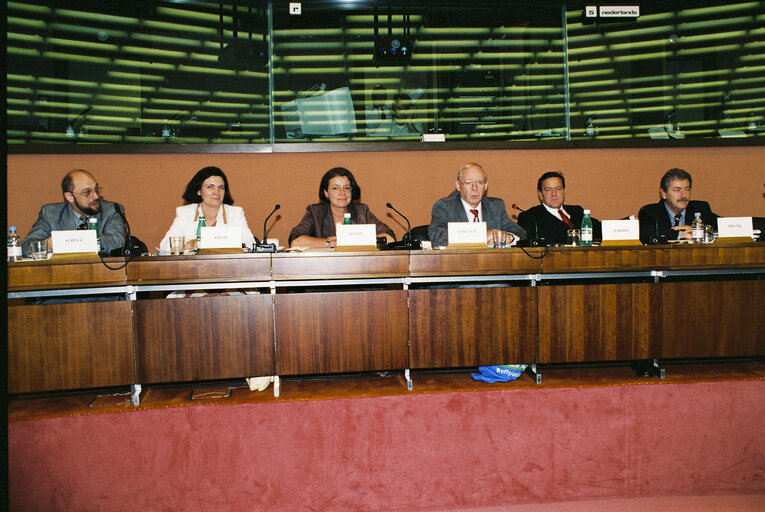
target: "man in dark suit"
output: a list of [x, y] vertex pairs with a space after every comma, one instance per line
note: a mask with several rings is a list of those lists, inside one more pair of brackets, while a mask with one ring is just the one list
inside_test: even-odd
[[[520, 213], [518, 217], [519, 224], [523, 227], [531, 240], [543, 240], [549, 244], [565, 244], [567, 240], [567, 231], [572, 228], [580, 229], [584, 213], [582, 206], [564, 204], [565, 198], [565, 178], [560, 172], [545, 172], [538, 180], [537, 184], [538, 196], [541, 204]], [[593, 238], [597, 239], [601, 238], [601, 223], [593, 217]]]
[[660, 243], [668, 240], [691, 239], [691, 225], [696, 213], [700, 213], [705, 225], [712, 225], [716, 230], [718, 215], [712, 212], [708, 202], [691, 200], [692, 179], [691, 175], [682, 169], [675, 168], [667, 171], [662, 178], [660, 184], [660, 193], [662, 198], [658, 203], [654, 203], [643, 206], [639, 212], [640, 238], [643, 243]]
[[[102, 191], [95, 179], [88, 171], [79, 169], [68, 172], [61, 184], [64, 202], [43, 205], [33, 226], [22, 243], [22, 254], [27, 257], [31, 255], [31, 242], [37, 240], [47, 241], [49, 251], [51, 247], [51, 231], [87, 229], [89, 217], [95, 217], [98, 222], [98, 233], [100, 238], [101, 252], [108, 254], [111, 250], [124, 247], [126, 228], [121, 216], [115, 210], [116, 203], [104, 200], [100, 197]], [[123, 213], [125, 208], [119, 205]]]
[[429, 238], [433, 246], [446, 246], [448, 242], [448, 222], [487, 222], [487, 243], [493, 243], [496, 239], [505, 238], [511, 245], [526, 238], [526, 233], [521, 227], [510, 219], [507, 213], [504, 200], [485, 196], [487, 185], [487, 174], [480, 165], [471, 162], [462, 166], [457, 175], [456, 188], [450, 195], [437, 201], [432, 208], [432, 218], [428, 230]]

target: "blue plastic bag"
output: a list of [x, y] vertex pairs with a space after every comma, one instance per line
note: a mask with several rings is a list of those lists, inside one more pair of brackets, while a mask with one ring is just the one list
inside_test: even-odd
[[520, 364], [514, 365], [502, 365], [482, 366], [478, 368], [480, 373], [471, 373], [472, 377], [476, 380], [490, 383], [501, 382], [506, 382], [516, 380], [525, 370], [528, 365]]

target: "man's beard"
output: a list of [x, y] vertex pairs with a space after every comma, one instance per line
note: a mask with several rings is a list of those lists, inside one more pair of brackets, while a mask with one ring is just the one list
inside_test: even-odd
[[86, 203], [85, 205], [81, 205], [78, 200], [75, 194], [75, 204], [77, 208], [81, 212], [86, 215], [95, 215], [99, 213], [101, 208], [101, 202], [100, 198], [96, 201], [96, 206], [92, 208], [89, 206], [90, 202]]

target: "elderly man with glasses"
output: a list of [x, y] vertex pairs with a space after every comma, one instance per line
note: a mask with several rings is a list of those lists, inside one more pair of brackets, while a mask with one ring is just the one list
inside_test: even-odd
[[456, 183], [456, 190], [446, 197], [438, 200], [433, 206], [431, 222], [428, 231], [430, 241], [434, 247], [447, 245], [448, 239], [448, 222], [487, 222], [487, 243], [492, 244], [496, 240], [501, 240], [509, 245], [513, 245], [526, 238], [526, 231], [509, 218], [503, 199], [486, 196], [487, 182], [487, 174], [480, 165], [471, 162], [462, 166], [458, 172]]
[[[115, 209], [116, 203], [101, 199], [103, 190], [88, 171], [77, 169], [69, 172], [63, 179], [61, 184], [64, 202], [43, 205], [35, 222], [22, 244], [23, 255], [28, 258], [31, 254], [31, 242], [44, 240], [51, 250], [51, 231], [84, 229], [88, 229], [88, 218], [93, 217], [97, 218], [102, 253], [108, 254], [111, 250], [123, 247], [125, 241], [126, 227], [121, 217]], [[124, 214], [124, 208], [119, 204], [120, 209]]]

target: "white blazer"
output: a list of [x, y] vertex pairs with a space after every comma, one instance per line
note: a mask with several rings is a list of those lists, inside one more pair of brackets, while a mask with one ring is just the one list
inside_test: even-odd
[[[186, 242], [196, 238], [197, 220], [198, 218], [197, 211], [200, 207], [199, 202], [182, 206], [176, 208], [176, 216], [170, 228], [160, 243], [160, 252], [165, 254], [170, 252], [169, 238], [172, 236], [183, 236]], [[216, 222], [216, 226], [222, 225], [233, 226], [240, 226], [242, 230], [242, 243], [251, 248], [254, 243], [254, 238], [248, 225], [245, 217], [244, 210], [240, 207], [223, 204], [219, 210]]]

